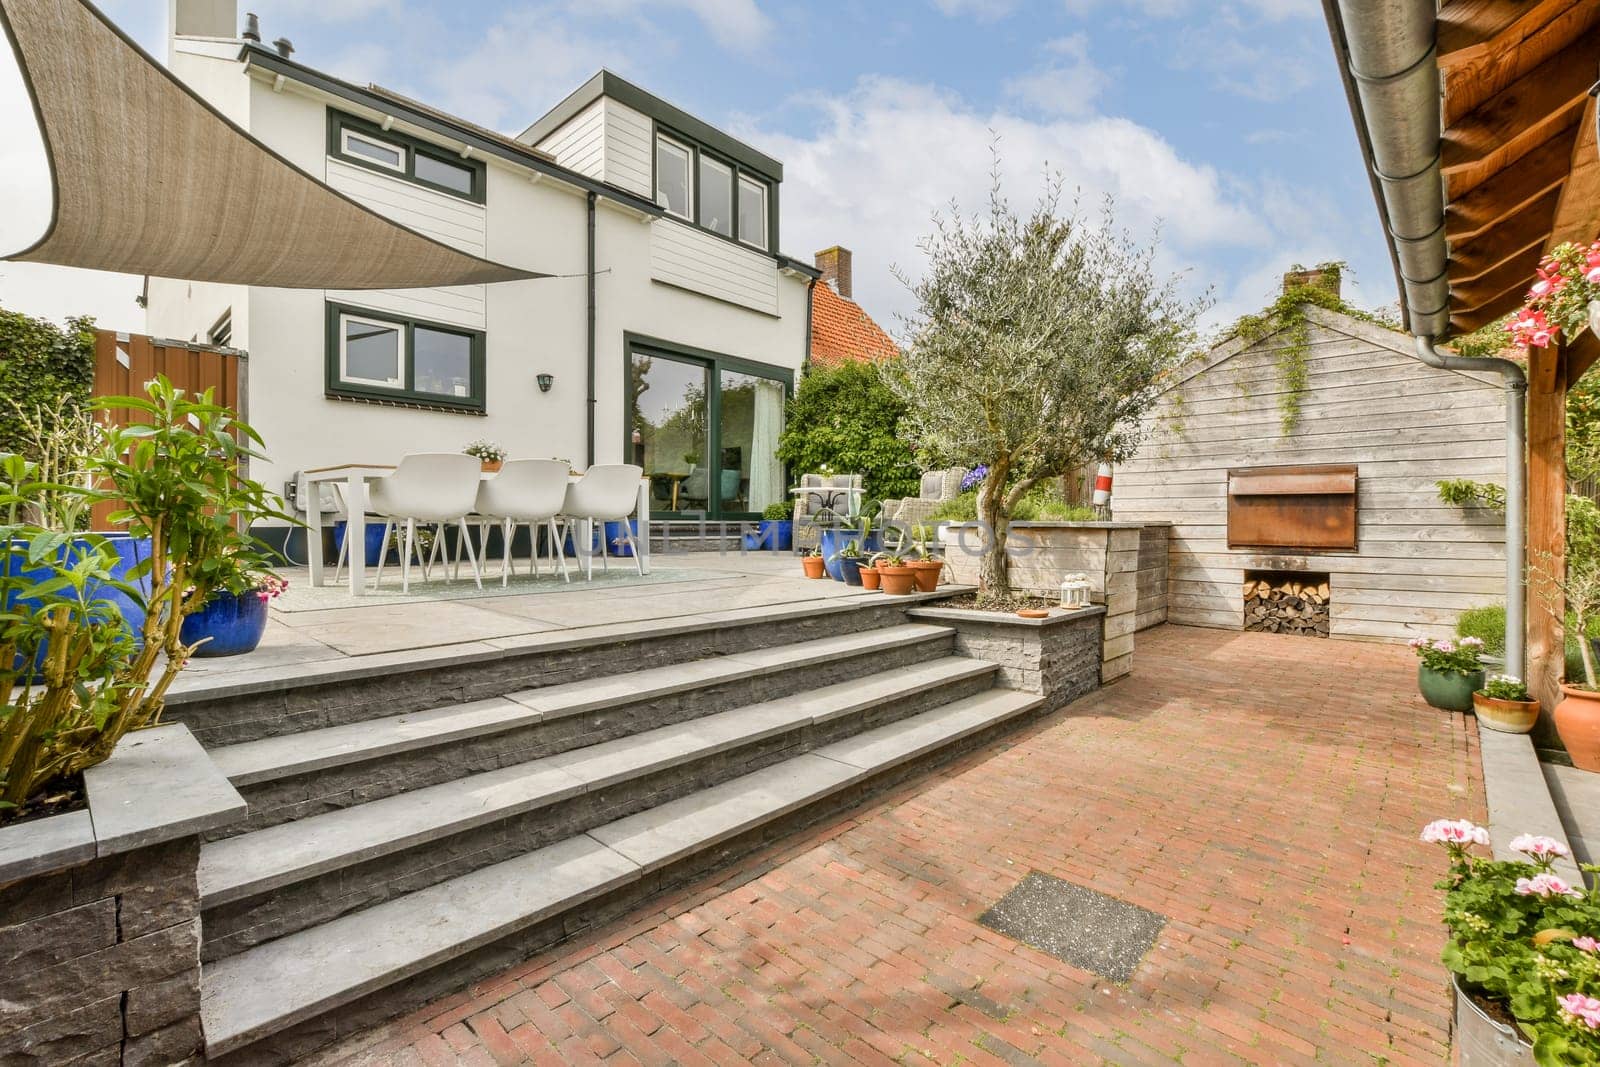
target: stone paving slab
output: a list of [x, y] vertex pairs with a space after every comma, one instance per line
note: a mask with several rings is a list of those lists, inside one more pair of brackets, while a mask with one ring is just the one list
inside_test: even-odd
[[[1428, 708], [1416, 694], [1414, 657], [1397, 646], [1167, 627], [1141, 632], [1134, 674], [947, 767], [626, 918], [329, 1051], [310, 1062], [323, 1065], [546, 1063], [1094, 1064], [1441, 1064], [1450, 1058], [1437, 851], [1416, 841], [1419, 826], [1436, 817], [1486, 817], [1474, 720]], [[977, 919], [1034, 870], [1169, 918], [1127, 983], [1114, 982], [983, 927]], [[1292, 677], [1282, 690], [1259, 681]]]

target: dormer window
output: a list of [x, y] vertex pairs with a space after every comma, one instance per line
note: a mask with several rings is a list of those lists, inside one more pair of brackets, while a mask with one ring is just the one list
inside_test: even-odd
[[459, 156], [448, 147], [431, 143], [347, 114], [329, 110], [328, 152], [332, 157], [439, 192], [483, 204], [486, 198], [487, 170], [484, 162]]
[[714, 154], [692, 139], [658, 132], [656, 138], [656, 202], [669, 214], [703, 230], [766, 252], [771, 245], [770, 188], [768, 180], [719, 152]]
[[690, 196], [692, 152], [690, 148], [666, 137], [657, 137], [656, 187], [657, 203], [669, 213], [687, 220], [693, 221]]

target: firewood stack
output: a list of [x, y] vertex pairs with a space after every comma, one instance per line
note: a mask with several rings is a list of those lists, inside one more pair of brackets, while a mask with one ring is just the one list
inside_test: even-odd
[[1251, 631], [1322, 637], [1328, 636], [1330, 628], [1330, 586], [1327, 580], [1306, 580], [1284, 577], [1276, 579], [1247, 579], [1244, 583], [1244, 630]]

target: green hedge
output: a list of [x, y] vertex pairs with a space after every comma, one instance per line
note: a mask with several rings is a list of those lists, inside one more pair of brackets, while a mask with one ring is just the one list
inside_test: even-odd
[[862, 474], [868, 500], [898, 499], [917, 495], [921, 475], [912, 449], [898, 429], [906, 408], [884, 385], [875, 364], [848, 363], [835, 368], [812, 368], [805, 372], [788, 406], [786, 423], [777, 454], [796, 481], [802, 473], [818, 471], [825, 465], [836, 473]]
[[17, 408], [27, 412], [41, 407], [48, 418], [52, 413], [81, 409], [89, 400], [94, 372], [94, 343], [92, 318], [69, 318], [64, 329], [48, 321], [0, 308], [0, 397], [8, 401], [0, 404], [0, 452], [18, 452], [23, 443], [15, 415]]

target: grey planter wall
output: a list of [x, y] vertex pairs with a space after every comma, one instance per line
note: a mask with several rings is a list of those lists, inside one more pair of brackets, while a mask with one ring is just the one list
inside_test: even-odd
[[[1061, 582], [1067, 573], [1087, 573], [1094, 601], [1104, 606], [1101, 682], [1107, 682], [1128, 674], [1132, 668], [1134, 637], [1140, 613], [1140, 554], [1142, 525], [1134, 523], [1098, 522], [1013, 522], [1007, 538], [1011, 580], [1014, 589], [1054, 599], [1059, 596]], [[977, 584], [983, 537], [977, 524], [943, 526], [939, 532], [950, 579], [959, 584]]]
[[934, 607], [910, 609], [908, 616], [956, 629], [955, 650], [962, 655], [999, 665], [999, 686], [1045, 696], [1045, 710], [1053, 710], [1097, 689], [1101, 685], [1103, 607], [1097, 606], [1070, 612], [1055, 610], [1048, 619], [1027, 619], [1004, 613]]
[[0, 1063], [140, 1065], [178, 1063], [200, 1052], [199, 982], [200, 911], [196, 873], [201, 833], [243, 815], [246, 805], [183, 725], [167, 725], [127, 735], [106, 762], [84, 773], [90, 808], [0, 829]]

